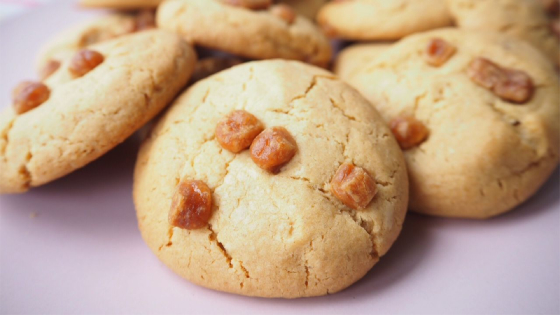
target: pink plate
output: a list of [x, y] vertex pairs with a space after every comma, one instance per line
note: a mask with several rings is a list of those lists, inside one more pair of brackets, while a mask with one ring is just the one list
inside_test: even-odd
[[[131, 194], [133, 166], [138, 145], [137, 137], [133, 137], [96, 162], [60, 180], [22, 195], [0, 196], [0, 313], [111, 314], [159, 313], [274, 314], [388, 314], [476, 314], [551, 314], [560, 312], [560, 207], [558, 170], [532, 199], [511, 213], [486, 221], [436, 219], [412, 214], [408, 216], [402, 235], [391, 250], [368, 275], [345, 291], [325, 297], [290, 300], [250, 298], [212, 291], [189, 283], [168, 270], [145, 246], [138, 231]], [[81, 12], [73, 2], [61, 1], [0, 23], [0, 105], [9, 106], [11, 88], [21, 80], [34, 77], [33, 63], [38, 47], [49, 37], [68, 26], [103, 12]]]

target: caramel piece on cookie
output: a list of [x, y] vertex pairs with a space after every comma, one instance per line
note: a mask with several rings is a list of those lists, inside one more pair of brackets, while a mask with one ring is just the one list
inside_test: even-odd
[[48, 87], [44, 84], [39, 82], [34, 82], [26, 81], [21, 83], [14, 89], [13, 94], [13, 103], [14, 109], [17, 114], [22, 114], [42, 104], [48, 99], [50, 95], [50, 91]]
[[534, 89], [533, 81], [525, 72], [518, 70], [508, 68], [504, 68], [485, 58], [479, 57], [473, 60], [469, 65], [467, 72], [468, 76], [477, 84], [491, 91], [504, 100], [521, 104], [526, 102], [531, 99]]
[[297, 145], [294, 139], [288, 131], [283, 127], [273, 127], [271, 128], [267, 128], [256, 137], [250, 147], [251, 153], [251, 157], [255, 163], [261, 168], [273, 173], [278, 172], [280, 167], [284, 165], [290, 161], [296, 153], [297, 149]]
[[264, 127], [256, 117], [248, 112], [243, 110], [236, 110], [228, 115], [227, 117], [219, 122], [216, 128], [216, 138], [222, 147], [233, 153], [237, 153], [250, 147], [254, 139], [263, 131]]
[[444, 40], [439, 38], [431, 39], [426, 48], [425, 54], [425, 58], [427, 63], [433, 66], [438, 67], [442, 65], [450, 59], [456, 52], [456, 48]]
[[76, 77], [80, 77], [86, 74], [95, 68], [103, 62], [104, 58], [102, 54], [96, 51], [84, 49], [80, 51], [72, 58], [71, 63], [69, 67], [69, 71]]
[[347, 206], [356, 210], [366, 208], [376, 194], [377, 190], [375, 181], [367, 171], [362, 168], [349, 163], [343, 163], [338, 169], [330, 183], [332, 193], [342, 202]]
[[169, 221], [170, 225], [184, 229], [190, 230], [203, 228], [207, 225], [212, 213], [212, 194], [209, 188], [204, 182], [197, 180], [188, 180], [186, 181], [181, 181], [178, 186], [172, 200], [171, 209], [169, 213]]
[[416, 146], [423, 142], [428, 136], [429, 132], [425, 125], [413, 117], [409, 116], [402, 116], [394, 119], [389, 124], [392, 132], [400, 146], [404, 150], [406, 150]]

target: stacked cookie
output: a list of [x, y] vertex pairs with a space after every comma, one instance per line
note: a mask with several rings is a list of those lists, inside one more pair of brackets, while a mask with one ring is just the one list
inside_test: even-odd
[[[83, 6], [142, 10], [134, 12], [117, 12], [59, 35], [43, 48], [36, 63], [40, 81], [26, 81], [14, 90], [13, 105], [0, 115], [0, 193], [19, 193], [62, 177], [103, 155], [165, 109], [142, 144], [135, 169], [133, 194], [140, 231], [149, 248], [172, 270], [192, 282], [213, 289], [253, 296], [290, 298], [323, 295], [340, 291], [364, 276], [386, 254], [401, 231], [407, 209], [431, 215], [467, 218], [486, 218], [508, 211], [532, 196], [557, 166], [559, 151], [559, 104], [558, 77], [554, 70], [558, 55], [544, 6], [524, 0], [481, 0], [477, 1], [415, 0], [278, 1], [266, 0], [82, 0]], [[350, 46], [338, 54], [333, 73], [326, 70], [333, 56], [328, 36], [347, 41], [378, 41]], [[480, 13], [500, 5], [510, 10], [492, 20]]]

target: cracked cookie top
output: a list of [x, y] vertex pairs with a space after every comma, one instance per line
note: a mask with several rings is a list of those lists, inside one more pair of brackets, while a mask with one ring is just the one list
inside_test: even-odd
[[319, 28], [306, 18], [302, 16], [296, 16], [294, 20], [287, 21], [275, 13], [274, 5], [267, 9], [254, 10], [228, 4], [220, 0], [168, 0], [160, 5], [157, 14], [157, 23], [160, 28], [178, 33], [194, 44], [223, 51], [245, 57], [256, 59], [267, 59], [278, 58], [298, 60], [325, 67], [332, 56], [330, 44]]
[[[287, 298], [322, 295], [339, 291], [361, 278], [388, 250], [400, 231], [408, 202], [408, 182], [402, 153], [390, 131], [377, 113], [359, 93], [328, 72], [296, 61], [273, 60], [247, 63], [219, 73], [195, 84], [179, 97], [158, 123], [141, 148], [137, 162], [134, 181], [134, 198], [141, 232], [146, 242], [159, 258], [177, 273], [193, 282], [213, 289], [255, 296]], [[216, 126], [231, 113], [240, 109], [255, 116], [264, 128], [279, 126], [287, 130], [297, 145], [296, 154], [275, 173], [260, 168], [251, 158], [252, 150], [225, 150], [216, 138]], [[194, 231], [171, 226], [168, 219], [173, 196], [179, 183], [199, 180], [209, 187], [212, 194], [212, 214], [206, 226]], [[342, 165], [346, 165], [347, 175], [337, 175]]]
[[[411, 36], [389, 48], [347, 78], [379, 111], [386, 121], [393, 123], [401, 117], [408, 116], [425, 125], [429, 134], [417, 145], [405, 150], [411, 185], [411, 210], [432, 215], [477, 218], [486, 218], [509, 210], [529, 198], [549, 176], [558, 163], [559, 127], [559, 101], [558, 78], [545, 58], [529, 44], [514, 38], [497, 34], [444, 29]], [[440, 57], [437, 64], [430, 62], [429, 53]], [[405, 136], [412, 129], [396, 130]]]
[[527, 41], [532, 44], [546, 55], [553, 64], [560, 65], [560, 45], [559, 38], [554, 33], [552, 27], [552, 20], [548, 17], [544, 8], [539, 1], [531, 0], [447, 0], [448, 5], [450, 12], [459, 28], [468, 30], [489, 31], [498, 32], [514, 36]]
[[451, 25], [452, 22], [444, 0], [344, 0], [340, 1], [331, 1], [321, 8], [317, 16], [317, 21], [329, 36], [352, 40], [396, 40], [414, 33]]
[[31, 187], [41, 185], [67, 174], [94, 160], [124, 140], [164, 108], [187, 82], [193, 70], [196, 59], [195, 53], [191, 46], [177, 35], [155, 30], [121, 37], [90, 47], [103, 56], [103, 62], [86, 74], [78, 77], [70, 71], [72, 58], [63, 61], [58, 69], [44, 82], [50, 90], [49, 98], [37, 107], [18, 115], [11, 105], [0, 114], [0, 193], [23, 192]]

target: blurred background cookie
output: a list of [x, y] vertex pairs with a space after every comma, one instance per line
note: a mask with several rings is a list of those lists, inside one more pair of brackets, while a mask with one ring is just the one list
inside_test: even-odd
[[139, 12], [124, 14], [126, 13], [113, 14], [102, 17], [82, 25], [71, 28], [57, 35], [43, 46], [38, 54], [37, 61], [37, 71], [42, 79], [46, 78], [60, 65], [61, 61], [70, 57], [78, 51], [97, 43], [135, 32], [150, 29], [155, 27], [155, 11], [145, 10]]
[[278, 58], [299, 60], [325, 67], [330, 60], [332, 55], [330, 44], [319, 28], [306, 18], [298, 15], [292, 8], [286, 5], [270, 5], [270, 1], [259, 1], [253, 2], [217, 0], [167, 0], [160, 5], [157, 12], [157, 24], [159, 28], [178, 33], [193, 44], [226, 52], [251, 59], [265, 59]]
[[336, 57], [332, 71], [344, 80], [353, 75], [352, 74], [371, 62], [384, 51], [391, 47], [392, 43], [388, 42], [380, 42], [376, 43], [368, 43], [351, 45], [341, 50]]
[[559, 84], [557, 76], [549, 62], [540, 52], [524, 41], [495, 33], [471, 32], [454, 29], [444, 29], [410, 36], [390, 48], [347, 78], [380, 112], [389, 124], [404, 150], [410, 176], [411, 188], [410, 209], [420, 213], [449, 217], [486, 218], [508, 211], [528, 199], [546, 180], [558, 165], [559, 127]]
[[446, 6], [445, 0], [340, 0], [327, 3], [318, 13], [317, 20], [328, 36], [350, 40], [396, 40], [410, 34], [451, 25], [452, 21]]
[[0, 193], [12, 193], [23, 192], [32, 187], [42, 185], [67, 174], [93, 161], [123, 141], [152, 118], [167, 105], [187, 82], [193, 70], [196, 58], [193, 48], [175, 34], [154, 30], [121, 37], [81, 50], [70, 58], [62, 61], [60, 67], [44, 82], [23, 82], [14, 90], [13, 105], [5, 109], [0, 116]]
[[535, 0], [447, 0], [448, 6], [457, 26], [462, 29], [479, 31], [484, 32], [494, 31], [514, 36], [527, 41], [532, 44], [546, 55], [549, 60], [557, 66], [560, 62], [560, 43], [559, 38], [560, 34], [554, 32], [554, 22], [551, 18], [547, 16], [547, 10], [553, 15], [555, 10], [554, 1], [547, 5]]

